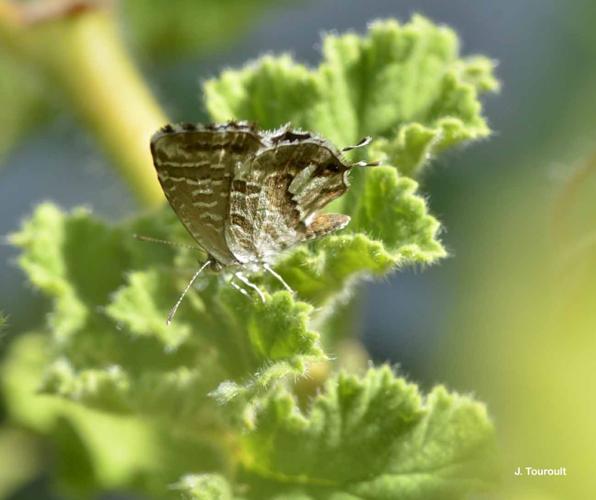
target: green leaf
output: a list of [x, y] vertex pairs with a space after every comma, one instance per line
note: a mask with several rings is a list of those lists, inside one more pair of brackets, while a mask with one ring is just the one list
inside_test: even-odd
[[494, 456], [494, 432], [484, 407], [467, 397], [449, 393], [440, 385], [426, 398], [421, 397], [416, 386], [396, 377], [388, 367], [369, 370], [363, 378], [342, 374], [329, 380], [323, 393], [316, 397], [306, 412], [301, 410], [290, 394], [279, 394], [269, 397], [255, 417], [252, 429], [244, 436], [242, 461], [247, 471], [247, 481], [255, 481], [249, 498], [264, 498], [287, 491], [299, 490], [309, 498], [398, 498], [407, 500], [422, 499], [456, 499], [490, 486], [495, 480], [497, 472]]
[[491, 60], [481, 56], [474, 56], [461, 60], [456, 68], [460, 72], [460, 76], [468, 83], [474, 86], [480, 92], [497, 92], [500, 88], [500, 84], [493, 74], [497, 64], [494, 60]]
[[225, 70], [217, 80], [208, 80], [204, 86], [205, 106], [214, 121], [223, 122], [232, 119], [249, 119], [255, 121], [262, 129], [275, 128], [289, 121], [296, 125], [307, 128], [310, 123], [306, 115], [317, 106], [321, 99], [317, 75], [301, 65], [295, 63], [290, 56], [285, 55], [278, 57], [266, 56], [240, 70]]
[[64, 490], [76, 498], [87, 497], [99, 489], [120, 487], [140, 478], [140, 474], [161, 475], [161, 458], [165, 452], [160, 443], [160, 434], [143, 422], [90, 411], [79, 405], [37, 392], [47, 365], [51, 360], [52, 345], [48, 334], [28, 333], [19, 336], [10, 346], [7, 355], [0, 366], [0, 378], [2, 394], [6, 404], [8, 418], [22, 427], [48, 437], [50, 449], [54, 450], [56, 473], [54, 479], [58, 484], [59, 489]]
[[[374, 241], [361, 234], [351, 235], [331, 236], [314, 243], [309, 247], [301, 247], [291, 253], [277, 264], [276, 270], [298, 294], [298, 296], [317, 306], [321, 306], [341, 293], [355, 278], [365, 275], [373, 275], [380, 276], [390, 271], [394, 266], [396, 262], [393, 256], [386, 251], [380, 242]], [[270, 286], [276, 286], [274, 280], [269, 278]]]
[[77, 331], [84, 327], [91, 313], [91, 309], [105, 305], [111, 292], [122, 282], [122, 275], [128, 264], [124, 251], [120, 244], [121, 234], [108, 228], [104, 224], [90, 216], [88, 211], [80, 209], [75, 211], [71, 217], [67, 217], [54, 205], [46, 203], [39, 206], [32, 218], [25, 223], [21, 231], [10, 236], [10, 241], [24, 251], [18, 262], [35, 286], [54, 299], [54, 307], [49, 324], [57, 339], [62, 342], [66, 340]]
[[436, 150], [442, 137], [442, 133], [437, 131], [435, 127], [430, 127], [417, 123], [412, 123], [401, 126], [395, 138], [391, 140], [383, 138], [373, 141], [370, 147], [369, 156], [380, 161], [390, 161], [394, 164], [399, 166], [399, 170], [406, 175], [412, 175], [423, 165], [428, 161]]
[[342, 147], [353, 144], [368, 134], [377, 139], [370, 149], [369, 157], [395, 165], [406, 175], [414, 175], [433, 154], [466, 141], [484, 137], [490, 134], [478, 98], [482, 93], [498, 90], [498, 83], [492, 75], [494, 63], [480, 56], [461, 60], [456, 34], [448, 28], [435, 25], [420, 16], [414, 16], [409, 23], [402, 25], [393, 20], [377, 21], [371, 24], [366, 37], [350, 33], [342, 36], [326, 35], [323, 41], [323, 60], [317, 69], [311, 70], [295, 62], [287, 54], [279, 57], [266, 56], [240, 70], [227, 70], [217, 79], [207, 81], [204, 87], [206, 108], [214, 120], [247, 119], [255, 121], [263, 128], [274, 128], [290, 121], [296, 126], [315, 131]]
[[145, 417], [157, 417], [176, 421], [180, 425], [191, 425], [199, 419], [205, 421], [217, 419], [217, 410], [207, 396], [208, 392], [226, 375], [214, 362], [213, 356], [205, 355], [211, 359], [202, 361], [202, 366], [195, 368], [181, 367], [167, 371], [148, 370], [141, 374], [134, 374], [117, 365], [102, 369], [86, 369], [77, 371], [66, 359], [61, 359], [51, 364], [45, 374], [40, 392], [61, 397], [91, 408], [123, 415], [141, 415]]
[[129, 402], [124, 395], [128, 395], [130, 387], [129, 381], [122, 369], [116, 365], [104, 370], [88, 369], [76, 374], [70, 362], [64, 357], [52, 363], [46, 373], [39, 392], [51, 395], [58, 395], [91, 407], [97, 407], [117, 413], [124, 412], [128, 407]]
[[[100, 491], [131, 488], [152, 498], [169, 498], [168, 485], [176, 481], [184, 470], [212, 470], [221, 464], [221, 444], [216, 441], [225, 433], [218, 428], [208, 412], [188, 414], [194, 383], [192, 374], [177, 373], [177, 377], [146, 378], [141, 392], [131, 401], [144, 403], [136, 418], [115, 413], [115, 408], [110, 408], [111, 413], [94, 411], [81, 405], [94, 393], [96, 398], [102, 394], [114, 400], [116, 391], [108, 391], [107, 380], [122, 381], [124, 376], [83, 373], [77, 384], [81, 401], [69, 396], [70, 401], [39, 391], [48, 364], [52, 363], [50, 336], [35, 333], [21, 335], [11, 344], [6, 358], [0, 366], [0, 385], [10, 420], [40, 436], [46, 436], [45, 449], [51, 449], [55, 467], [52, 479], [58, 491], [75, 498], [88, 498]], [[196, 426], [200, 421], [210, 432], [198, 435], [192, 431]], [[169, 404], [159, 409], [151, 408], [151, 404]], [[183, 395], [181, 389], [185, 382], [189, 386]], [[156, 415], [166, 418], [162, 420], [149, 418]], [[67, 371], [62, 365], [61, 372], [65, 376]], [[92, 385], [97, 382], [99, 386], [95, 391]], [[87, 380], [86, 387], [79, 382]]]
[[[165, 320], [173, 303], [173, 298], [181, 292], [175, 287], [175, 283], [166, 272], [155, 269], [146, 270], [128, 274], [127, 285], [120, 288], [113, 294], [111, 302], [106, 309], [106, 313], [119, 324], [125, 324], [133, 335], [146, 335], [158, 338], [164, 345], [166, 349], [176, 349], [191, 335], [192, 329], [191, 323], [187, 321], [182, 321], [180, 316], [185, 315], [185, 309], [181, 310], [181, 315], [168, 326]], [[195, 302], [196, 294], [191, 294], [187, 300]]]
[[225, 478], [218, 474], [198, 474], [194, 475], [186, 475], [180, 481], [174, 485], [174, 488], [182, 493], [183, 497], [192, 500], [233, 500], [238, 498], [233, 495], [231, 486]]
[[145, 216], [117, 227], [112, 227], [90, 215], [87, 211], [79, 209], [70, 214], [65, 214], [54, 205], [45, 203], [39, 206], [30, 220], [26, 221], [20, 231], [10, 236], [10, 241], [24, 251], [18, 261], [33, 284], [53, 301], [53, 308], [48, 319], [49, 326], [56, 341], [56, 355], [65, 355], [76, 367], [95, 368], [117, 365], [128, 367], [136, 371], [148, 366], [169, 369], [178, 363], [191, 362], [194, 353], [183, 350], [167, 353], [162, 342], [150, 336], [137, 337], [118, 329], [118, 325], [108, 315], [106, 309], [116, 291], [126, 283], [126, 274], [149, 265], [161, 269], [168, 264], [171, 269], [174, 252], [170, 247], [162, 248], [135, 240], [132, 236], [139, 228], [150, 228], [156, 237], [176, 233], [176, 226], [169, 226], [173, 221], [164, 210], [166, 217], [154, 215]]
[[411, 179], [399, 176], [395, 170], [389, 167], [375, 167], [366, 177], [362, 191], [358, 196], [357, 204], [353, 214], [352, 230], [366, 233], [373, 237], [381, 240], [398, 262], [430, 263], [439, 258], [444, 257], [446, 253], [437, 238], [440, 226], [437, 220], [428, 214], [426, 204], [423, 198], [416, 194], [417, 183]]
[[[226, 350], [238, 353], [225, 364], [233, 378], [221, 383], [210, 395], [220, 402], [226, 402], [240, 395], [249, 395], [262, 392], [289, 374], [300, 375], [305, 372], [308, 361], [324, 358], [324, 354], [319, 344], [319, 334], [308, 328], [309, 318], [312, 307], [305, 303], [295, 301], [287, 291], [279, 291], [268, 297], [264, 303], [256, 299], [250, 301], [229, 286], [221, 289], [210, 305], [214, 314], [223, 317], [227, 313], [228, 331], [231, 338]], [[229, 362], [234, 363], [238, 366], [230, 366]]]
[[[388, 167], [376, 167], [366, 176], [361, 193], [354, 195], [355, 200], [348, 212], [352, 215], [352, 221], [347, 229], [355, 233], [328, 237], [315, 242], [308, 247], [301, 247], [291, 252], [277, 264], [276, 269], [299, 295], [314, 305], [321, 306], [335, 297], [359, 277], [368, 275], [381, 276], [389, 272], [397, 266], [431, 263], [447, 255], [438, 238], [440, 226], [437, 220], [429, 214], [424, 199], [416, 193], [417, 183], [411, 179], [399, 176], [395, 169]], [[270, 286], [275, 286], [274, 281], [269, 279]]]
[[[246, 396], [261, 393], [290, 374], [299, 375], [305, 371], [307, 361], [323, 357], [318, 334], [307, 329], [310, 307], [303, 303], [295, 303], [287, 292], [277, 292], [264, 303], [251, 302], [232, 289], [246, 304], [241, 304], [235, 297], [223, 298], [227, 292], [223, 291], [216, 299], [220, 304], [217, 314], [225, 317], [226, 325], [212, 321], [213, 332], [201, 332], [206, 336], [213, 336], [214, 342], [203, 342], [197, 349], [196, 359], [194, 363], [169, 370], [152, 370], [148, 368], [139, 374], [116, 364], [106, 368], [77, 370], [65, 359], [60, 359], [50, 366], [42, 388], [45, 393], [59, 395], [90, 407], [112, 412], [162, 416], [170, 418], [191, 420], [204, 412], [215, 412], [207, 394], [219, 403], [227, 402], [241, 395]], [[245, 312], [235, 317], [224, 313], [224, 307], [243, 308]], [[246, 322], [241, 326], [241, 319]]]
[[312, 306], [295, 300], [285, 291], [268, 294], [264, 303], [255, 295], [246, 297], [216, 275], [205, 275], [198, 281], [202, 291], [190, 290], [171, 326], [165, 325], [168, 311], [177, 299], [189, 276], [183, 272], [201, 252], [193, 256], [188, 250], [179, 248], [155, 249], [156, 245], [134, 240], [131, 234], [148, 229], [150, 235], [165, 238], [180, 231], [181, 224], [171, 217], [169, 208], [128, 222], [119, 227], [110, 227], [81, 209], [68, 216], [49, 204], [43, 204], [11, 241], [25, 250], [19, 261], [34, 283], [54, 300], [54, 309], [50, 317], [50, 326], [58, 342], [54, 353], [56, 360], [47, 374], [44, 390], [95, 408], [120, 413], [168, 414], [163, 408], [180, 408], [180, 401], [188, 400], [184, 415], [196, 413], [206, 404], [205, 398], [210, 392], [219, 401], [263, 391], [287, 375], [304, 373], [308, 360], [325, 357], [319, 345], [319, 335], [308, 328]]

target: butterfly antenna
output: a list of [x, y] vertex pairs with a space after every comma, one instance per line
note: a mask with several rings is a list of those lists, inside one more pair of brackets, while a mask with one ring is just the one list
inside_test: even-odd
[[168, 315], [166, 323], [169, 326], [171, 322], [182, 301], [184, 297], [199, 275], [206, 267], [212, 263], [212, 260], [207, 260], [195, 273], [185, 288], [175, 304], [171, 309]]
[[358, 148], [364, 147], [368, 145], [372, 142], [372, 138], [371, 136], [367, 136], [363, 138], [356, 144], [356, 145], [344, 147], [341, 151], [343, 152], [347, 152]]
[[133, 238], [144, 241], [161, 244], [175, 247], [192, 249], [196, 250], [198, 249], [196, 246], [165, 240], [145, 236], [136, 234], [133, 234]]
[[273, 276], [283, 285], [285, 289], [293, 295], [295, 294], [294, 290], [290, 287], [284, 279], [273, 269], [267, 264], [264, 264], [264, 269], [270, 273]]
[[234, 276], [236, 277], [243, 283], [256, 291], [263, 303], [264, 301], [265, 303], [265, 297], [263, 293], [258, 287], [258, 286], [248, 280], [245, 276], [240, 273], [235, 273]]
[[353, 167], [372, 167], [381, 165], [381, 161], [380, 160], [372, 161], [363, 161], [365, 160], [354, 163], [350, 166]]

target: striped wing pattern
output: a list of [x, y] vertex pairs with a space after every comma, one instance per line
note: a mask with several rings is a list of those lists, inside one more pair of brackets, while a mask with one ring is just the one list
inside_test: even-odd
[[344, 161], [339, 151], [328, 142], [307, 132], [294, 131], [286, 127], [274, 132], [258, 132], [254, 125], [243, 122], [231, 122], [226, 124], [202, 126], [186, 125], [166, 126], [152, 137], [151, 149], [159, 180], [170, 204], [194, 239], [221, 265], [270, 263], [278, 253], [298, 243], [330, 233], [346, 226], [350, 217], [340, 214], [318, 214], [319, 210], [348, 189], [347, 174], [351, 166]]
[[230, 204], [230, 216], [227, 222], [226, 237], [231, 250], [241, 262], [270, 262], [281, 251], [309, 239], [315, 238], [344, 227], [350, 221], [348, 216], [337, 214], [317, 214], [319, 210], [347, 190], [346, 172], [350, 168], [342, 162], [338, 152], [331, 151], [320, 139], [309, 138], [294, 142], [284, 141], [283, 134], [280, 138], [272, 137], [269, 146], [259, 151], [249, 167], [235, 176], [231, 187]]
[[252, 126], [241, 124], [228, 124], [219, 126], [197, 127], [191, 125], [167, 126], [154, 135], [151, 142], [151, 150], [159, 181], [170, 204], [191, 235], [204, 250], [223, 266], [233, 264], [238, 261], [229, 249], [225, 236], [225, 224], [229, 211], [230, 187], [235, 165], [247, 161], [261, 146], [259, 137]]

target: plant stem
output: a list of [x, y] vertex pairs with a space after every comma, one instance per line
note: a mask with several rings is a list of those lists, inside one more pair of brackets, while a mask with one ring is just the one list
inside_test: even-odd
[[16, 7], [8, 10], [9, 3], [0, 4], [0, 36], [13, 49], [32, 63], [44, 69], [63, 93], [83, 122], [92, 132], [120, 172], [142, 205], [149, 207], [161, 204], [164, 198], [152, 168], [149, 141], [151, 134], [168, 121], [135, 66], [131, 61], [118, 31], [114, 11], [108, 8], [91, 8], [61, 17], [28, 24], [18, 17]]

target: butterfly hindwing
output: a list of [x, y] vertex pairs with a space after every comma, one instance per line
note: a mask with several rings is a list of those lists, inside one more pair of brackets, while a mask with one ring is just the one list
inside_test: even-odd
[[226, 229], [226, 239], [231, 250], [242, 262], [269, 262], [281, 251], [306, 240], [318, 237], [344, 227], [349, 221], [349, 217], [337, 214], [317, 214], [318, 210], [345, 192], [348, 186], [346, 176], [350, 166], [344, 163], [339, 152], [332, 149], [323, 141], [306, 133], [299, 134], [286, 130], [277, 135], [269, 136], [264, 143], [270, 145], [258, 152], [252, 162], [237, 170], [231, 185], [230, 204], [230, 214]]

